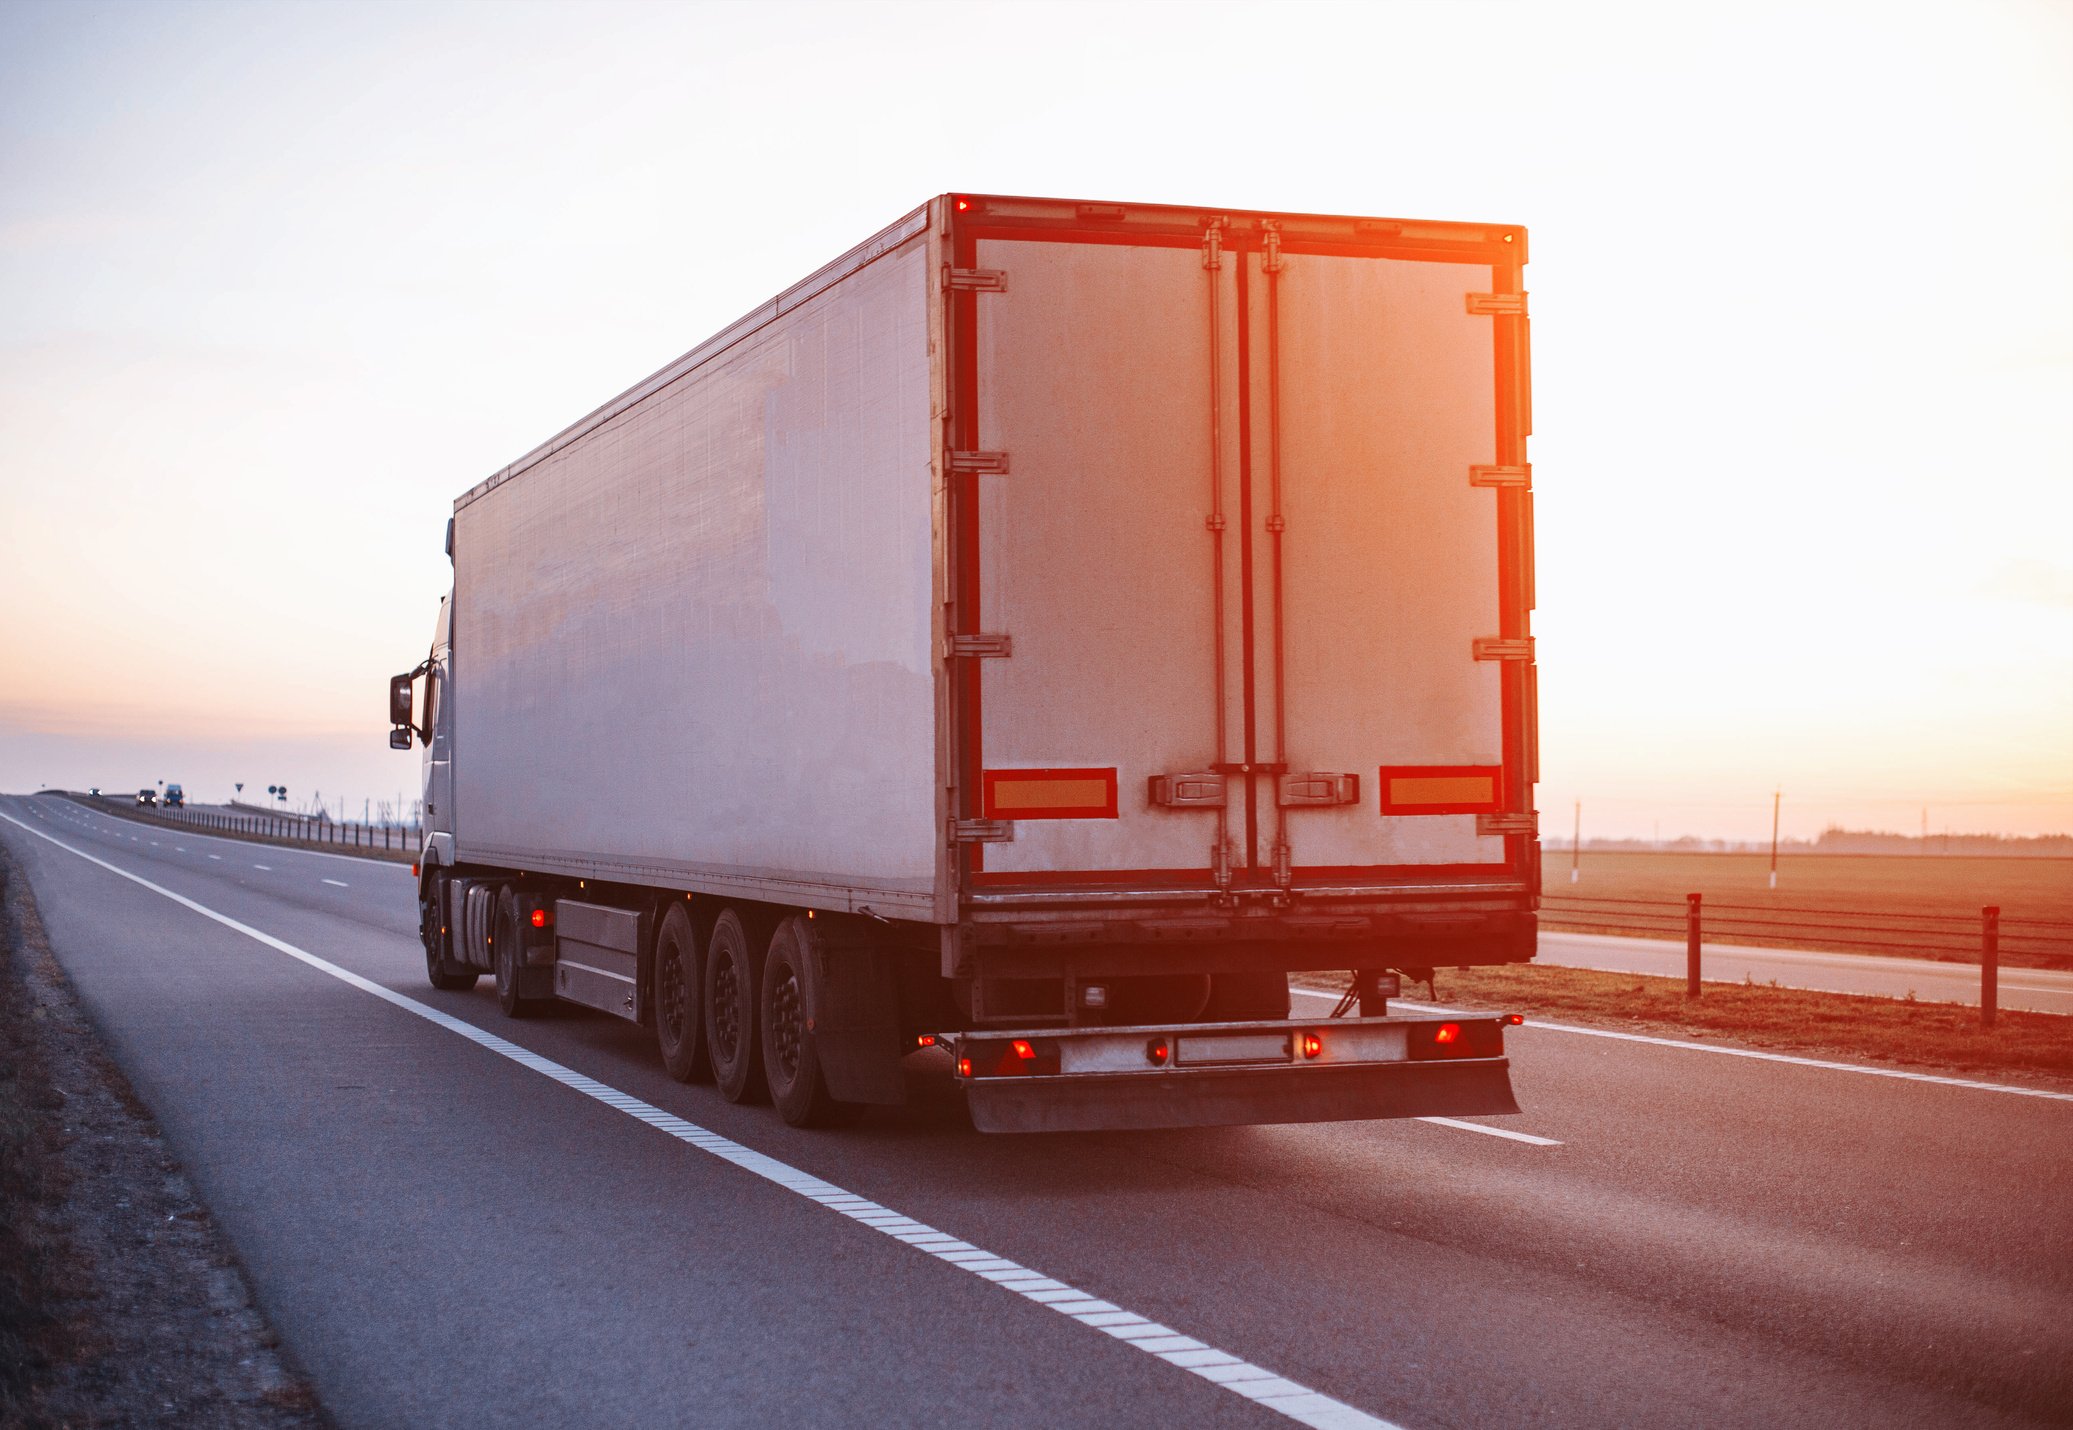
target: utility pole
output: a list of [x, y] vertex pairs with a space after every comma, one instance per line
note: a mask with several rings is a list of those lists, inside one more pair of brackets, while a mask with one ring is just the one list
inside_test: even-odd
[[1782, 793], [1782, 789], [1774, 791], [1774, 814], [1770, 862], [1769, 886], [1774, 892], [1777, 886], [1777, 871], [1779, 828], [1779, 815]]
[[1579, 798], [1575, 804], [1575, 815], [1572, 844], [1572, 865], [1570, 881], [1573, 885], [1580, 881], [1580, 839], [1581, 803]]

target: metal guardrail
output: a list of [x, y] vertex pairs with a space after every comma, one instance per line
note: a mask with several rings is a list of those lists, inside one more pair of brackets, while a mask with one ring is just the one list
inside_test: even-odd
[[1681, 901], [1554, 895], [1543, 896], [1541, 914], [1544, 925], [1661, 938], [1683, 932], [1687, 950], [1687, 997], [1699, 997], [1702, 939], [1753, 939], [1766, 944], [1817, 949], [1874, 949], [1888, 954], [1931, 957], [1944, 961], [1977, 961], [1980, 970], [1982, 1023], [1991, 1027], [1996, 1015], [1999, 964], [2004, 953], [2019, 954], [2027, 966], [2061, 969], [2073, 967], [2073, 921], [2003, 918], [1999, 906], [1983, 906], [1978, 914], [1898, 914], [1726, 903], [1706, 904], [1700, 893], [1690, 893]]
[[[299, 815], [231, 814], [159, 806], [137, 812], [202, 831], [243, 834], [283, 842], [302, 843], [346, 849], [409, 854], [422, 846], [422, 827], [414, 824], [374, 825], [316, 819]], [[102, 802], [121, 809], [121, 802], [103, 798]]]

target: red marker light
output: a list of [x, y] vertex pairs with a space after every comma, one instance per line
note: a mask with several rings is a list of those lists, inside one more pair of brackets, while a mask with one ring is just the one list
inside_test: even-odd
[[1434, 1041], [1439, 1044], [1449, 1044], [1458, 1041], [1461, 1036], [1462, 1030], [1460, 1024], [1451, 1022], [1439, 1025], [1434, 1034]]
[[1322, 1050], [1322, 1042], [1320, 1037], [1315, 1034], [1307, 1033], [1301, 1036], [1300, 1045], [1302, 1055], [1307, 1059], [1313, 1059], [1319, 1056]]
[[413, 862], [410, 867], [411, 873], [413, 877], [418, 877], [420, 873], [419, 865]]
[[1023, 1060], [1033, 1060], [1036, 1056], [1035, 1050], [1029, 1040], [1017, 1039], [1012, 1042], [1012, 1049], [1015, 1056]]
[[959, 1059], [957, 1065], [958, 1075], [962, 1078], [969, 1078], [972, 1073], [972, 1063], [969, 1057]]
[[551, 924], [552, 916], [546, 909], [534, 909], [531, 914], [531, 925], [535, 928], [546, 928]]
[[1525, 1022], [1523, 1015], [1515, 1014], [1510, 1014], [1505, 1016], [1504, 1023], [1509, 1026], [1521, 1026]]
[[1164, 1066], [1170, 1058], [1170, 1046], [1166, 1039], [1155, 1038], [1148, 1041], [1146, 1048], [1147, 1059], [1153, 1066]]
[[926, 1034], [917, 1036], [917, 1047], [924, 1048], [930, 1047], [936, 1045], [936, 1039], [934, 1035], [929, 1035]]
[[969, 210], [971, 206], [970, 199], [960, 196], [955, 199], [955, 209], [959, 212], [964, 212]]

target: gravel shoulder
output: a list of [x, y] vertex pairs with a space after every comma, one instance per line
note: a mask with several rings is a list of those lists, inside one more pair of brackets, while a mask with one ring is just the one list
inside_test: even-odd
[[168, 1424], [196, 1427], [322, 1427], [331, 1424], [257, 1307], [236, 1255], [170, 1154], [153, 1120], [106, 1052], [49, 948], [20, 866], [0, 844], [0, 878], [5, 914], [0, 940], [0, 1427], [102, 1427]]

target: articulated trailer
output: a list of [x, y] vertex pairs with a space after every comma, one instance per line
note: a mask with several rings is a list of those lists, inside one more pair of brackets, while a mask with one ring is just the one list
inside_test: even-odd
[[[981, 1129], [1000, 1132], [1514, 1112], [1500, 1018], [1390, 1014], [1402, 977], [1533, 957], [1538, 889], [1525, 230], [1510, 226], [965, 195], [935, 198], [459, 497], [446, 536], [455, 578], [426, 661], [391, 684], [392, 745], [424, 744], [425, 843], [418, 873], [428, 977], [447, 990], [490, 976], [513, 1017], [562, 998], [651, 1026], [668, 1070], [808, 1125], [904, 1097], [910, 1056], [946, 1057]], [[1291, 972], [1346, 974], [1339, 1016], [1291, 1017]]]

